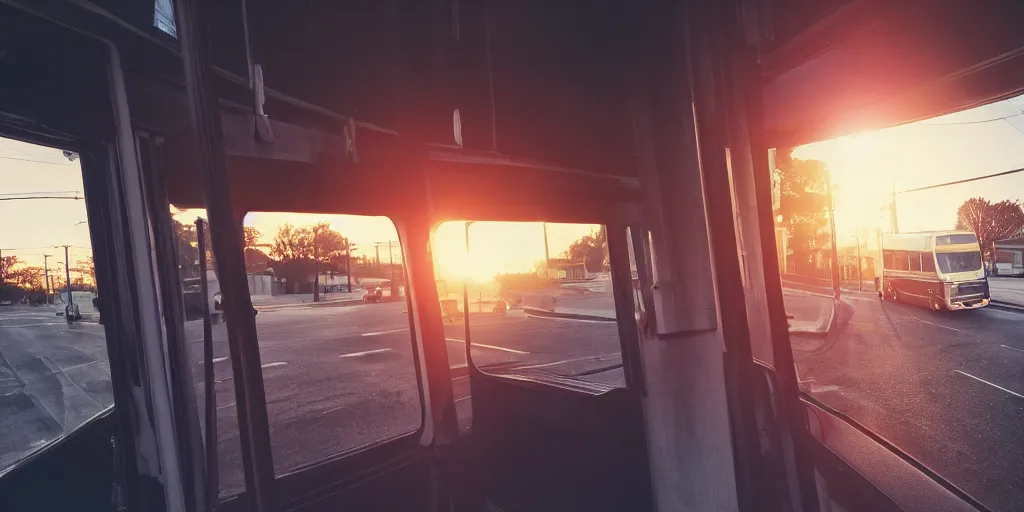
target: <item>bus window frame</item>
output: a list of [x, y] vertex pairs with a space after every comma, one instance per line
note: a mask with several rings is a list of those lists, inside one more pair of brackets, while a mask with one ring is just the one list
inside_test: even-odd
[[[416, 327], [412, 313], [408, 317], [409, 328], [420, 409], [420, 424], [415, 430], [392, 437], [383, 439], [361, 446], [355, 447], [303, 464], [280, 475], [275, 474], [275, 480], [316, 467], [364, 450], [406, 437], [413, 437], [419, 440], [420, 444], [429, 445], [431, 441], [425, 437], [428, 433], [427, 425], [430, 416], [428, 409], [426, 387], [423, 374], [420, 345], [422, 337]], [[411, 312], [414, 306], [409, 284], [411, 280], [407, 260], [409, 256], [403, 238], [399, 221], [394, 217], [385, 213], [348, 213], [343, 209], [328, 212], [322, 211], [291, 211], [287, 212], [252, 209], [251, 206], [238, 217], [240, 229], [246, 227], [244, 223], [245, 217], [252, 213], [281, 213], [307, 215], [346, 215], [356, 217], [386, 217], [395, 229], [396, 236], [402, 255], [403, 277], [406, 288], [405, 298], [407, 310]]]
[[[640, 338], [634, 309], [642, 305], [633, 302], [629, 257], [626, 248], [626, 228], [630, 227], [638, 233], [646, 233], [638, 213], [625, 205], [619, 205], [616, 218], [578, 217], [567, 218], [556, 216], [542, 221], [535, 218], [517, 218], [510, 216], [481, 215], [470, 220], [445, 216], [430, 219], [430, 239], [433, 244], [435, 230], [441, 225], [448, 222], [466, 222], [470, 225], [479, 222], [508, 223], [522, 223], [545, 222], [551, 224], [573, 224], [603, 226], [608, 240], [608, 253], [612, 285], [612, 294], [615, 306], [617, 330], [624, 381], [623, 389], [644, 394], [643, 373], [640, 357]], [[559, 386], [556, 378], [549, 379], [533, 374], [527, 375], [512, 373], [491, 373], [477, 366], [471, 355], [472, 340], [468, 309], [464, 307], [463, 319], [466, 336], [465, 350], [467, 366], [471, 374], [480, 374], [492, 378], [514, 381], [529, 381], [540, 385]], [[612, 243], [613, 231], [616, 242]], [[644, 263], [637, 261], [638, 268]], [[625, 286], [619, 282], [625, 280]], [[467, 225], [467, 240], [469, 234]]]

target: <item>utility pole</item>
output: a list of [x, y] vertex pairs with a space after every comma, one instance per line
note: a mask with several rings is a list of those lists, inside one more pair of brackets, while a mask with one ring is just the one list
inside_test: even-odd
[[892, 233], [899, 233], [898, 225], [897, 206], [897, 194], [895, 186], [895, 182], [893, 179], [892, 186], [892, 192], [890, 209], [891, 225]]
[[64, 247], [65, 256], [65, 260], [64, 264], [65, 268], [65, 273], [67, 296], [67, 301], [65, 307], [65, 317], [68, 322], [79, 319], [77, 312], [77, 308], [73, 301], [71, 286], [70, 273], [69, 250], [70, 245], [65, 245], [59, 246], [54, 246], [55, 248], [60, 247]]
[[393, 261], [392, 242], [390, 239], [388, 242], [389, 263], [390, 269], [390, 279], [391, 297], [393, 301], [396, 296], [396, 287], [394, 279], [394, 266]]
[[862, 266], [861, 251], [861, 246], [859, 240], [859, 232], [855, 232], [855, 240], [857, 247], [857, 262], [858, 290], [863, 292]]
[[375, 250], [376, 254], [375, 261], [375, 267], [379, 268], [381, 266], [380, 265], [379, 244], [375, 244]]
[[829, 216], [831, 232], [831, 271], [835, 298], [839, 299], [841, 295], [839, 272], [839, 266], [837, 244], [834, 219], [835, 215], [834, 210], [834, 200], [830, 177], [830, 173], [826, 170], [825, 174], [827, 191], [829, 203]]
[[549, 273], [550, 258], [549, 253], [548, 235], [545, 221], [542, 224], [543, 229], [544, 245], [545, 261], [544, 266], [545, 276], [543, 277], [547, 278]]
[[318, 268], [318, 256], [317, 237], [317, 233], [318, 232], [314, 231], [313, 236], [313, 246], [314, 280], [313, 303], [319, 302], [319, 291]]
[[352, 245], [346, 237], [345, 241], [346, 247], [346, 268], [347, 288], [347, 292], [352, 293], [351, 264], [351, 253]]
[[50, 285], [48, 269], [48, 258], [53, 256], [49, 254], [44, 254], [44, 285], [46, 293], [46, 304], [49, 305], [50, 303]]
[[61, 246], [54, 246], [57, 247], [63, 247], [65, 254], [65, 270], [66, 288], [68, 300], [67, 301], [67, 306], [73, 307], [73, 299], [71, 289], [70, 271], [69, 256], [69, 245], [65, 245]]

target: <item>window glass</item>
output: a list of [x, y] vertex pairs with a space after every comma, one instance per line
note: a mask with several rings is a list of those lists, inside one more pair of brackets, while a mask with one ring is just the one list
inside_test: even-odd
[[456, 364], [465, 363], [465, 332], [462, 315], [468, 307], [472, 363], [486, 372], [497, 374], [525, 374], [542, 379], [553, 376], [616, 386], [624, 386], [624, 378], [605, 230], [601, 225], [530, 222], [452, 221], [440, 224], [435, 229], [432, 246], [439, 294], [445, 319], [450, 358]]
[[949, 245], [973, 243], [979, 242], [975, 234], [950, 234], [948, 235], [942, 235], [936, 236], [936, 245]]
[[903, 271], [909, 270], [909, 253], [906, 251], [894, 251], [894, 259], [895, 269]]
[[909, 270], [914, 271], [921, 271], [921, 261], [922, 253], [918, 252], [911, 252], [908, 254], [909, 258]]
[[74, 153], [0, 138], [0, 254], [0, 472], [46, 446], [113, 404], [108, 355], [95, 278], [95, 270], [80, 162]]
[[154, 0], [154, 26], [158, 29], [172, 36], [176, 36], [176, 27], [174, 17], [173, 5], [171, 0]]
[[271, 447], [276, 474], [282, 474], [330, 457], [418, 430], [423, 416], [405, 289], [405, 264], [395, 225], [386, 217], [254, 212], [246, 215], [243, 223], [246, 267], [256, 321], [271, 434]]
[[[170, 205], [176, 251], [174, 255], [182, 285], [182, 301], [185, 318], [185, 334], [197, 402], [198, 416], [204, 436], [206, 423], [205, 410], [207, 400], [212, 400], [216, 413], [216, 440], [218, 459], [218, 480], [220, 496], [234, 496], [244, 490], [244, 482], [234, 384], [226, 326], [223, 320], [223, 313], [219, 311], [220, 283], [215, 266], [216, 256], [213, 250], [205, 210], [174, 207]], [[214, 382], [214, 395], [208, 398], [206, 391], [203, 319], [206, 311], [211, 314]], [[206, 264], [207, 291], [204, 296], [201, 286], [201, 262]], [[199, 251], [199, 238], [204, 242], [204, 254]]]
[[929, 252], [925, 252], [921, 254], [921, 263], [922, 271], [934, 273], [935, 271], [935, 265], [934, 254]]
[[[1024, 411], [1024, 313], [1024, 280], [994, 272], [999, 241], [1019, 237], [1024, 225], [1024, 173], [1004, 171], [1024, 168], [1024, 96], [965, 111], [870, 133], [863, 133], [776, 151], [782, 199], [773, 215], [786, 238], [779, 243], [780, 265], [804, 279], [783, 279], [784, 301], [790, 321], [790, 338], [801, 391], [879, 435], [995, 512], [1024, 510], [1024, 444], [1019, 442]], [[814, 285], [829, 265], [817, 254], [835, 240], [840, 256], [859, 242], [865, 265], [943, 273], [943, 279], [912, 279], [889, 275], [853, 286], [845, 281], [835, 294], [830, 278]], [[832, 190], [835, 213], [833, 231], [818, 192]], [[978, 244], [975, 250], [960, 249], [965, 244]]]
[[976, 271], [982, 269], [982, 260], [981, 253], [976, 251], [969, 252], [941, 253], [936, 253], [936, 257], [939, 267], [943, 273]]

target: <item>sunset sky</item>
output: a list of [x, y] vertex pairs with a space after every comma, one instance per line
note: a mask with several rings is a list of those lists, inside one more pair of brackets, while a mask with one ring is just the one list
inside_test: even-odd
[[[881, 209], [890, 202], [893, 186], [898, 191], [964, 179], [1024, 167], [1024, 96], [916, 123], [806, 145], [794, 150], [795, 158], [823, 160], [830, 171], [835, 190], [836, 229], [840, 244], [849, 243], [857, 227], [889, 229], [888, 212]], [[1024, 172], [1006, 176], [924, 191], [897, 194], [898, 228], [903, 232], [954, 229], [957, 208], [968, 198], [979, 196], [994, 202], [1006, 199], [1018, 200], [1024, 198]]]
[[[893, 188], [899, 191], [1024, 167], [1024, 96], [922, 122], [805, 145], [793, 151], [796, 158], [823, 160], [830, 171], [835, 191], [837, 235], [841, 245], [852, 244], [856, 227], [888, 229], [887, 212], [881, 208], [889, 203]], [[543, 258], [543, 229], [540, 223], [505, 224], [479, 223], [471, 227], [472, 258], [467, 259], [464, 249], [464, 223], [457, 221], [437, 227], [434, 250], [441, 276], [485, 278], [497, 273], [529, 271]], [[71, 244], [71, 265], [91, 254], [87, 224], [84, 200], [23, 200], [0, 202], [0, 251], [4, 256], [15, 255], [32, 265], [42, 265], [42, 254], [53, 254], [50, 263], [63, 259], [63, 249], [53, 249], [54, 245]], [[925, 191], [897, 194], [900, 231], [953, 229], [957, 206], [974, 195], [993, 201], [1023, 198], [1024, 173]], [[59, 151], [0, 138], [0, 198], [10, 194], [60, 191], [83, 192], [79, 163], [69, 161]], [[373, 243], [399, 239], [392, 222], [382, 217], [272, 213], [249, 213], [244, 222], [261, 230], [268, 245], [280, 224], [304, 225], [325, 220], [357, 244], [356, 254], [374, 255]], [[572, 241], [594, 230], [597, 226], [547, 224], [551, 257], [559, 257]], [[175, 218], [191, 223], [202, 211], [179, 211]], [[401, 260], [397, 248], [394, 259]]]

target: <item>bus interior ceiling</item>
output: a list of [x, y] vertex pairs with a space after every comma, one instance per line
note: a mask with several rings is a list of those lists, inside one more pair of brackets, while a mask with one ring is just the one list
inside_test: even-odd
[[[205, 13], [217, 30], [211, 47], [233, 208], [238, 212], [271, 211], [383, 215], [428, 227], [448, 219], [474, 219], [604, 223], [622, 222], [621, 211], [641, 208], [642, 181], [637, 171], [629, 60], [644, 45], [637, 33], [656, 8], [606, 0], [583, 11], [573, 4], [535, 1], [493, 5], [457, 3], [459, 16], [453, 25], [451, 2], [301, 3], [284, 9], [272, 1], [252, 0], [246, 22], [238, 4]], [[760, 104], [757, 148], [782, 147], [913, 121], [1007, 97], [1024, 89], [1024, 33], [1018, 28], [1022, 5], [1008, 2], [983, 8], [966, 2], [917, 2], [744, 0], [748, 41], [761, 45], [760, 84], [751, 85]], [[173, 41], [133, 20], [145, 19], [120, 0], [35, 4], [19, 0], [2, 0], [0, 8], [0, 117], [4, 135], [64, 146], [114, 139], [105, 48], [92, 34], [117, 47], [123, 61], [132, 125], [142, 134], [158, 138], [161, 151], [149, 171], [162, 177], [170, 204], [203, 208], [202, 163], [195, 148], [180, 56]], [[513, 510], [575, 508], [644, 510], [654, 507], [647, 455], [663, 447], [647, 446], [641, 399], [635, 389], [600, 390], [495, 377], [471, 370], [474, 413], [473, 442], [455, 443], [456, 473], [466, 492], [498, 496]], [[268, 94], [264, 106], [273, 140], [257, 140], [260, 120], [253, 111], [243, 22], [265, 73]], [[458, 108], [461, 134], [453, 136], [453, 113]], [[367, 505], [374, 496], [355, 496], [350, 502]], [[427, 257], [423, 247], [412, 246], [411, 257]]]

